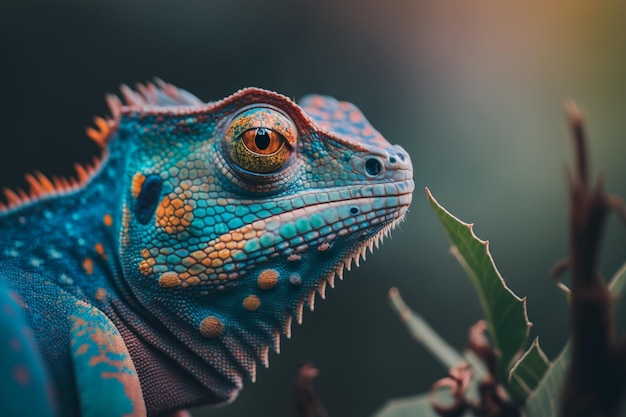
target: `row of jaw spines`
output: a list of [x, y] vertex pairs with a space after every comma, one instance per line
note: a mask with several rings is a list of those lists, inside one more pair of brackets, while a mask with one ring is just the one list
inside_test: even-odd
[[294, 315], [298, 324], [302, 324], [303, 313], [305, 300], [311, 311], [314, 311], [316, 291], [323, 300], [325, 297], [327, 284], [334, 288], [336, 276], [343, 281], [344, 267], [347, 271], [351, 270], [353, 261], [358, 268], [361, 259], [366, 260], [367, 249], [373, 254], [374, 247], [378, 248], [385, 237], [389, 236], [390, 231], [394, 228], [398, 221], [394, 221], [386, 226], [360, 246], [350, 255], [325, 277], [320, 280], [316, 289], [310, 290], [307, 297], [299, 300], [296, 306], [294, 314], [288, 313], [285, 317], [283, 325], [283, 333], [287, 338], [291, 338], [291, 328], [292, 320]]
[[[284, 318], [282, 325], [282, 334], [289, 338], [291, 337], [291, 327], [294, 315], [299, 325], [302, 324], [303, 313], [305, 302], [309, 305], [311, 311], [314, 310], [315, 294], [317, 291], [324, 300], [325, 296], [325, 291], [327, 283], [334, 289], [335, 276], [343, 280], [344, 269], [351, 271], [353, 261], [358, 268], [361, 257], [365, 260], [367, 251], [373, 252], [374, 246], [378, 248], [385, 237], [388, 237], [390, 232], [402, 219], [399, 219], [386, 226], [365, 242], [325, 277], [320, 280], [317, 288], [310, 291], [306, 297], [299, 300], [293, 313], [287, 313]], [[242, 354], [236, 358], [237, 361], [246, 372], [252, 382], [256, 382], [256, 360], [248, 354]], [[247, 351], [254, 350], [256, 358], [266, 369], [269, 365], [269, 345], [263, 345], [256, 349], [251, 346]], [[278, 354], [280, 353], [280, 344], [281, 332], [274, 329], [269, 331], [271, 336], [274, 351]]]

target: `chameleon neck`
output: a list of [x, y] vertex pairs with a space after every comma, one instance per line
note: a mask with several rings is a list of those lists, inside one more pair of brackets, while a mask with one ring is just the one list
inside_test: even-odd
[[107, 308], [107, 314], [118, 328], [134, 362], [140, 382], [148, 415], [159, 415], [185, 408], [233, 401], [240, 387], [233, 387], [225, 378], [217, 379], [211, 365], [192, 351], [184, 342], [167, 330], [167, 328], [135, 301], [125, 301], [113, 300]]
[[117, 295], [110, 278], [121, 273], [118, 252], [121, 184], [119, 180], [125, 168], [124, 143], [115, 140], [104, 154], [98, 165], [78, 189], [52, 191], [32, 202], [28, 202], [0, 215], [0, 228], [4, 231], [1, 239], [4, 258], [9, 264], [24, 265], [34, 274], [52, 271], [56, 274], [53, 281], [62, 291], [96, 306]]
[[[8, 267], [13, 263], [16, 268], [26, 265], [25, 270], [36, 280], [44, 276], [44, 271], [54, 271], [56, 277], [46, 283], [57, 286], [56, 292], [70, 298], [85, 301], [104, 312], [118, 328], [136, 366], [148, 412], [158, 414], [186, 406], [227, 401], [235, 387], [228, 386], [224, 392], [215, 393], [210, 387], [224, 385], [216, 383], [214, 374], [209, 378], [203, 377], [201, 370], [208, 368], [206, 362], [197, 356], [140, 303], [128, 285], [119, 262], [120, 240], [124, 219], [121, 197], [125, 186], [124, 175], [128, 143], [118, 137], [112, 141], [99, 166], [88, 180], [78, 190], [48, 194], [35, 201], [23, 204], [0, 216], [0, 229], [7, 231], [0, 236], [0, 249]], [[28, 281], [19, 281], [12, 284], [17, 285], [27, 304], [34, 304], [40, 291]], [[178, 388], [163, 390], [161, 384]]]

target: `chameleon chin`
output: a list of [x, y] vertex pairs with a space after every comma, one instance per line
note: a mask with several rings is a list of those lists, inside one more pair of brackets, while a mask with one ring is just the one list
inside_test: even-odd
[[6, 202], [0, 206], [0, 365], [2, 415], [73, 416], [133, 416], [156, 415], [201, 405], [233, 401], [247, 379], [254, 380], [257, 363], [268, 367], [268, 349], [279, 350], [280, 333], [289, 337], [293, 317], [300, 323], [304, 306], [313, 310], [316, 291], [323, 297], [326, 289], [377, 245], [405, 217], [414, 187], [410, 157], [401, 147], [389, 144], [354, 105], [324, 96], [306, 96], [298, 104], [277, 93], [254, 88], [243, 89], [222, 100], [206, 103], [185, 91], [158, 80], [132, 90], [123, 85], [120, 98], [107, 95], [111, 118], [98, 118], [86, 134], [103, 148], [100, 157], [90, 166], [76, 165], [76, 178], [49, 178], [40, 173], [26, 176], [31, 190], [5, 190]]

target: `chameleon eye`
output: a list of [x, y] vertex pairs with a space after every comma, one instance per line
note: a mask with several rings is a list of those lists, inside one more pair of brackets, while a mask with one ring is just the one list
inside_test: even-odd
[[280, 150], [283, 145], [284, 147], [285, 139], [281, 134], [266, 128], [260, 127], [262, 128], [253, 128], [246, 131], [241, 135], [245, 147], [251, 152], [263, 155], [270, 155]]
[[227, 155], [234, 164], [246, 171], [261, 174], [269, 174], [277, 172], [287, 165], [294, 151], [297, 140], [297, 131], [294, 124], [286, 115], [274, 108], [263, 106], [247, 108], [235, 115], [225, 133], [224, 144]]

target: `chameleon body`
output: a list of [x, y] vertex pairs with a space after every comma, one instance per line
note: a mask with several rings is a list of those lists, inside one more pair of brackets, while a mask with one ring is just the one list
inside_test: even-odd
[[27, 175], [30, 192], [4, 190], [8, 201], [0, 209], [0, 353], [0, 399], [3, 415], [118, 416], [160, 415], [195, 406], [233, 401], [246, 378], [254, 380], [257, 363], [268, 366], [268, 349], [279, 350], [280, 333], [289, 337], [292, 317], [301, 323], [303, 306], [313, 308], [316, 291], [320, 293], [375, 244], [405, 216], [414, 188], [410, 158], [402, 148], [390, 145], [368, 122], [354, 105], [323, 96], [309, 96], [297, 103], [279, 94], [255, 88], [244, 89], [220, 101], [205, 103], [185, 91], [159, 81], [132, 89], [122, 86], [123, 100], [108, 95], [112, 118], [95, 118], [96, 128], [88, 128], [87, 134], [102, 146], [102, 156], [91, 166], [77, 166], [77, 179], [48, 178], [41, 174]]

